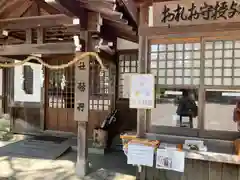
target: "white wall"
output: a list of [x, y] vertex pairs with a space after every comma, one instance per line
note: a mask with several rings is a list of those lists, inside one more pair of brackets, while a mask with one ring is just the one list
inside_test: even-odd
[[117, 50], [125, 50], [138, 49], [138, 44], [130, 41], [124, 40], [126, 39], [117, 38]]
[[40, 102], [41, 98], [41, 92], [42, 78], [42, 74], [41, 65], [32, 63], [26, 63], [26, 65], [30, 65], [32, 67], [33, 71], [33, 94], [27, 94], [24, 92], [22, 82], [23, 84], [23, 66], [16, 66], [14, 70], [14, 101], [29, 102]]

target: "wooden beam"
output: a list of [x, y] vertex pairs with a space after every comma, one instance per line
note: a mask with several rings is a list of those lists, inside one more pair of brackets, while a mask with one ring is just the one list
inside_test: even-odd
[[22, 6], [20, 6], [9, 14], [8, 15], [6, 18], [13, 18], [20, 17], [32, 6], [33, 2], [26, 0], [20, 5]]
[[59, 15], [54, 15], [36, 16], [28, 17], [14, 18], [4, 19], [0, 19], [0, 29], [11, 30], [22, 30], [31, 28], [42, 27], [51, 27], [53, 26], [73, 24], [73, 19], [63, 14], [57, 14]]
[[36, 44], [28, 44], [10, 45], [4, 45], [0, 46], [0, 56], [4, 56], [21, 55], [40, 54], [47, 54], [45, 55], [54, 54], [70, 54], [74, 53], [75, 47], [73, 43], [72, 42], [70, 43], [54, 43]]
[[88, 12], [88, 24], [87, 29], [90, 30], [97, 31], [95, 32], [100, 32], [101, 27], [103, 23], [103, 20], [100, 14], [101, 13], [95, 12]]
[[198, 25], [182, 26], [178, 26], [167, 28], [169, 27], [150, 27], [146, 25], [139, 26], [139, 30], [138, 31], [141, 36], [165, 36], [163, 37], [170, 36], [193, 36], [191, 37], [198, 36], [202, 36], [200, 35], [209, 36], [213, 36], [217, 33], [215, 32], [222, 33], [229, 33], [229, 31], [234, 31], [239, 30], [240, 22], [234, 22], [236, 23], [230, 22], [232, 23], [220, 23], [206, 24]]
[[137, 8], [133, 0], [120, 0], [124, 6], [124, 10], [125, 8], [126, 10], [129, 14], [131, 18], [132, 18], [135, 23], [137, 23]]
[[105, 36], [109, 35], [109, 34], [113, 33], [118, 37], [134, 42], [138, 43], [138, 37], [136, 32], [130, 30], [130, 28], [125, 29], [125, 28], [122, 27], [116, 23], [112, 23], [108, 21], [104, 20], [104, 24], [101, 28], [101, 34]]
[[33, 16], [39, 16], [40, 15], [40, 11], [39, 6], [36, 2], [37, 1], [32, 1], [31, 6], [23, 13], [22, 17]]
[[79, 6], [78, 7], [79, 1], [75, 0], [57, 0], [59, 4], [60, 4], [64, 7], [69, 11], [73, 13], [73, 15], [79, 18], [80, 18], [81, 29], [85, 29], [86, 31], [88, 24], [88, 14], [87, 10]]
[[36, 0], [36, 2], [39, 6], [39, 7], [43, 9], [50, 14], [60, 14], [60, 11], [52, 6], [46, 2], [44, 1], [46, 0]]
[[59, 11], [60, 13], [65, 14], [72, 17], [75, 15], [65, 7], [57, 0], [45, 0], [45, 2]]
[[92, 11], [101, 13], [101, 15], [104, 14], [102, 15], [106, 15], [115, 19], [117, 18], [118, 19], [122, 19], [123, 15], [121, 12], [114, 11], [110, 9], [102, 7], [97, 7], [90, 4], [84, 3], [81, 2], [80, 5], [80, 7], [85, 8]]
[[18, 8], [22, 8], [20, 7], [28, 1], [30, 0], [10, 0], [12, 1], [6, 0], [7, 1], [9, 2], [1, 9], [0, 10], [0, 19], [6, 18], [14, 11], [12, 10], [17, 10], [18, 12]]

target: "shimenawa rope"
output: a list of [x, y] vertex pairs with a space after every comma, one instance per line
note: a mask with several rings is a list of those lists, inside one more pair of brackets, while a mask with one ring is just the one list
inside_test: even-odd
[[86, 57], [89, 56], [95, 57], [99, 64], [100, 64], [101, 68], [101, 69], [105, 70], [105, 68], [101, 59], [97, 53], [93, 52], [79, 52], [81, 53], [76, 53], [76, 54], [73, 60], [65, 64], [57, 65], [52, 65], [48, 64], [45, 62], [40, 58], [36, 56], [30, 56], [23, 60], [23, 61], [12, 63], [0, 63], [0, 67], [7, 68], [9, 68], [22, 65], [25, 63], [30, 61], [31, 60], [35, 60], [37, 61], [44, 66], [50, 69], [56, 70], [59, 69], [63, 69], [73, 65], [81, 60]]

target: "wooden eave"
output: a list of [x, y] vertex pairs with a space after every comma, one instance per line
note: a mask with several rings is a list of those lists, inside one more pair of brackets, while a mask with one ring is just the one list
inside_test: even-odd
[[[25, 29], [30, 28], [35, 29], [39, 27], [37, 26], [44, 28], [44, 32], [46, 35], [45, 42], [50, 43], [54, 43], [60, 41], [64, 42], [67, 41], [72, 41], [72, 37], [75, 35], [80, 35], [80, 26], [76, 25], [72, 25], [71, 21], [75, 17], [80, 18], [81, 22], [81, 28], [84, 28], [83, 24], [84, 24], [85, 15], [86, 11], [98, 12], [103, 19], [102, 27], [106, 27], [110, 28], [112, 33], [119, 37], [132, 41], [136, 42], [138, 41], [137, 30], [136, 26], [129, 22], [129, 20], [125, 18], [123, 12], [119, 11], [120, 7], [119, 3], [115, 0], [96, 0], [92, 1], [82, 0], [54, 0], [58, 3], [62, 4], [63, 9], [57, 7], [52, 4], [47, 3], [47, 0], [0, 0], [0, 31], [5, 30], [9, 31], [8, 44], [10, 39], [12, 44], [16, 44], [23, 43], [26, 39]], [[0, 44], [5, 44], [7, 38], [0, 33]], [[36, 41], [35, 33], [33, 33], [33, 41]], [[13, 11], [14, 8], [17, 11]], [[21, 26], [18, 26], [20, 22]]]
[[[67, 7], [69, 3], [70, 4], [74, 4], [74, 7], [76, 7], [86, 9], [89, 11], [98, 12], [104, 20], [104, 22], [103, 26], [107, 25], [111, 27], [115, 32], [118, 37], [121, 37], [128, 40], [136, 42], [138, 41], [137, 30], [137, 26], [134, 24], [129, 23], [129, 19], [125, 19], [124, 14], [125, 13], [119, 10], [121, 8], [119, 3], [115, 0], [98, 0], [92, 1], [88, 0], [70, 0], [66, 1], [62, 0], [58, 0], [58, 1], [63, 3], [64, 7]], [[69, 11], [74, 12], [74, 8], [69, 7], [68, 8]]]
[[141, 5], [152, 5], [152, 3], [159, 2], [174, 1], [176, 0], [133, 0], [136, 6], [139, 7]]

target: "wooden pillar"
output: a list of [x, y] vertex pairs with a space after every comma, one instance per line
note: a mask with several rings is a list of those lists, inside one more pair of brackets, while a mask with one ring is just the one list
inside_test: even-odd
[[[42, 74], [41, 74], [43, 78], [43, 83], [41, 87], [41, 91], [40, 108], [40, 126], [41, 130], [44, 130], [45, 124], [44, 125], [45, 121], [45, 98], [46, 98], [45, 94], [46, 82], [47, 84], [46, 77], [46, 67], [42, 65]], [[39, 27], [38, 29], [37, 27], [37, 44], [43, 44], [45, 41], [44, 36], [44, 32], [43, 28]]]
[[[138, 73], [142, 73], [143, 74], [148, 73], [147, 54], [148, 44], [147, 37], [145, 36], [139, 36], [139, 51], [138, 58], [139, 60]], [[145, 133], [147, 130], [147, 122], [148, 122], [147, 118], [151, 116], [147, 115], [151, 112], [148, 110], [142, 109], [138, 109], [137, 112], [137, 136], [141, 138], [142, 137], [144, 137]], [[139, 21], [139, 27], [142, 26], [148, 26], [148, 6], [140, 6]], [[146, 176], [146, 170], [143, 166], [142, 168], [137, 170], [136, 178], [141, 180], [145, 180]], [[141, 172], [138, 171], [141, 170]]]
[[[87, 134], [87, 130], [89, 115], [89, 81], [90, 63], [90, 59], [91, 58], [87, 57], [79, 61], [79, 62], [75, 67], [75, 106], [74, 119], [79, 122], [78, 123], [77, 151], [77, 157], [76, 172], [79, 177], [83, 177], [87, 174], [88, 170], [88, 144], [87, 146], [88, 139]], [[88, 44], [88, 40], [89, 38], [87, 30], [85, 33], [85, 44]], [[85, 51], [87, 51], [87, 48], [85, 48]]]
[[[146, 56], [147, 52], [147, 37], [145, 36], [139, 36], [139, 51], [138, 58], [139, 60], [138, 73], [142, 73], [143, 74], [147, 73], [147, 60]], [[138, 113], [137, 128], [137, 136], [139, 137], [143, 137], [146, 131], [146, 113], [147, 111], [142, 109], [138, 109]], [[142, 6], [144, 7], [140, 7], [140, 12], [139, 25], [141, 26], [145, 25], [147, 26], [148, 24], [148, 20], [147, 22], [148, 16], [148, 7], [146, 6]]]

